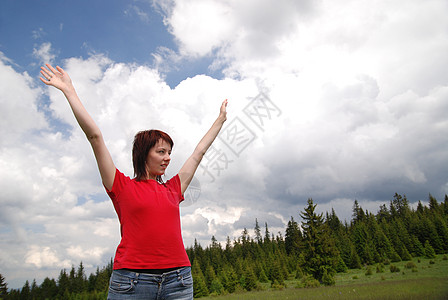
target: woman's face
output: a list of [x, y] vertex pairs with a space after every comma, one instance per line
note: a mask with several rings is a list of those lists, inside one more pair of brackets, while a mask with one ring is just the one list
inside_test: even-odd
[[170, 155], [172, 150], [170, 144], [160, 138], [159, 141], [149, 151], [146, 163], [146, 168], [148, 176], [147, 180], [148, 179], [152, 179], [156, 180], [157, 176], [163, 175], [171, 160]]

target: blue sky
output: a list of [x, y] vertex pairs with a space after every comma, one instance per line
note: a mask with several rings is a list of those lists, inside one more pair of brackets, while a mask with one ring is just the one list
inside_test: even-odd
[[389, 203], [395, 193], [405, 194], [412, 205], [427, 201], [429, 192], [441, 202], [448, 191], [448, 125], [446, 118], [448, 107], [448, 21], [446, 0], [377, 1], [364, 3], [354, 0], [324, 1], [226, 0], [54, 1], [4, 1], [0, 2], [0, 220], [0, 271], [12, 288], [21, 287], [25, 281], [35, 278], [39, 283], [47, 276], [56, 278], [61, 270], [83, 262], [89, 273], [108, 263], [119, 242], [119, 225], [115, 212], [102, 187], [91, 150], [61, 93], [39, 82], [39, 66], [46, 62], [60, 65], [69, 73], [84, 104], [101, 129], [116, 166], [127, 175], [132, 176], [130, 153], [133, 136], [140, 129], [157, 128], [168, 132], [175, 141], [172, 163], [167, 171], [167, 179], [176, 173], [217, 116], [222, 99], [229, 99], [227, 124], [197, 171], [195, 184], [181, 210], [184, 242], [187, 247], [196, 239], [206, 246], [213, 235], [219, 241], [238, 237], [244, 228], [253, 229], [256, 217], [261, 224], [268, 223], [271, 233], [282, 232], [291, 216], [298, 220], [308, 198], [312, 198], [321, 212], [335, 210], [340, 219], [350, 221], [355, 198], [368, 211], [376, 213], [380, 205]]
[[[12, 59], [24, 70], [35, 72], [40, 67], [30, 50], [45, 42], [51, 42], [55, 53], [62, 57], [87, 57], [93, 53], [105, 53], [111, 60], [152, 66], [155, 62], [152, 54], [157, 52], [160, 47], [176, 49], [176, 43], [164, 24], [162, 12], [150, 1], [33, 1], [16, 1], [6, 0], [1, 3], [0, 33], [2, 38], [1, 50], [8, 58]], [[186, 78], [194, 75], [211, 73], [207, 68], [211, 61], [211, 57], [202, 57], [181, 63], [173, 67], [174, 71], [169, 71], [164, 73], [167, 83], [174, 88], [179, 82]], [[215, 76], [219, 76], [219, 72], [213, 72]]]

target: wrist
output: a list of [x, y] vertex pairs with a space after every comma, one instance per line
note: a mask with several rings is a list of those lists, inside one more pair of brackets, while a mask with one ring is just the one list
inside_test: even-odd
[[75, 95], [76, 93], [76, 92], [73, 86], [71, 85], [72, 86], [68, 86], [64, 88], [61, 88], [61, 90], [64, 94], [64, 95], [68, 97], [68, 96]]
[[226, 116], [224, 116], [220, 115], [217, 119], [216, 122], [222, 125], [223, 124], [224, 124], [227, 119]]

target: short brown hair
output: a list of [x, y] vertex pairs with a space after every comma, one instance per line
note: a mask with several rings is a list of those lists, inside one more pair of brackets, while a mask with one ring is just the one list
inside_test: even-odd
[[[150, 150], [161, 139], [167, 142], [173, 148], [174, 143], [170, 136], [164, 132], [157, 130], [145, 130], [137, 133], [134, 138], [132, 153], [134, 172], [134, 176], [137, 181], [145, 179], [147, 175], [146, 164], [147, 157]], [[161, 176], [157, 176], [157, 181], [162, 182]]]

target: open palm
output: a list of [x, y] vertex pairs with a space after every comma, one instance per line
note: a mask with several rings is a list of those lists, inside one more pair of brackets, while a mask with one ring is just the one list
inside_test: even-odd
[[47, 85], [53, 86], [58, 89], [62, 91], [72, 86], [72, 84], [71, 80], [69, 76], [61, 67], [57, 66], [56, 65], [56, 69], [51, 66], [50, 64], [46, 64], [47, 68], [43, 67], [41, 67], [41, 73], [43, 77], [40, 77], [41, 81]]

